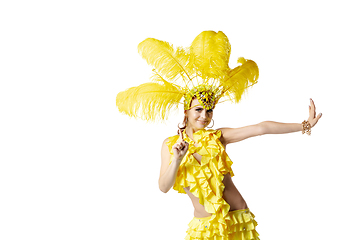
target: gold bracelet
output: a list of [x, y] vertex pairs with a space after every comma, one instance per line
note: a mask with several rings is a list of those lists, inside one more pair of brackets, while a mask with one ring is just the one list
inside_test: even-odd
[[311, 134], [311, 126], [309, 122], [310, 121], [305, 121], [305, 119], [302, 123], [302, 134], [306, 133], [307, 134], [310, 136]]

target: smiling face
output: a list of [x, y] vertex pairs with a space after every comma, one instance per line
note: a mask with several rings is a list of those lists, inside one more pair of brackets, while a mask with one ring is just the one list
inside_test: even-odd
[[191, 105], [191, 109], [187, 110], [185, 114], [186, 114], [188, 120], [187, 122], [187, 126], [194, 129], [194, 131], [196, 131], [204, 128], [209, 125], [213, 116], [213, 110], [207, 110], [203, 108], [200, 104], [197, 98], [193, 98]]

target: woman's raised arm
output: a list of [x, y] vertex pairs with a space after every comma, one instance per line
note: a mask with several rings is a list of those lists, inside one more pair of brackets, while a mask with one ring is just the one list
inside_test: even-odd
[[167, 193], [175, 183], [176, 175], [182, 160], [186, 153], [188, 149], [188, 143], [184, 141], [181, 134], [179, 139], [177, 143], [172, 146], [173, 155], [173, 159], [170, 164], [171, 155], [167, 145], [168, 139], [165, 139], [162, 145], [161, 154], [161, 166], [159, 180], [159, 187], [162, 192]]
[[[302, 123], [282, 123], [270, 121], [265, 121], [258, 124], [239, 128], [220, 128], [222, 135], [221, 140], [224, 145], [236, 142], [252, 137], [267, 134], [281, 134], [302, 131], [303, 127]], [[314, 127], [322, 115], [321, 113], [316, 117], [316, 110], [314, 102], [311, 98], [310, 100], [309, 113], [308, 121], [311, 127]]]
[[228, 144], [237, 142], [251, 137], [258, 136], [265, 134], [264, 129], [264, 122], [258, 124], [237, 128], [221, 128], [217, 130], [221, 130], [222, 134], [220, 139], [223, 145], [225, 146]]

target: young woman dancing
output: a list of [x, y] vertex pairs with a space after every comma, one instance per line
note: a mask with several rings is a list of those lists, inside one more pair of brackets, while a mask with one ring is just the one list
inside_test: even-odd
[[280, 134], [301, 131], [310, 135], [311, 128], [315, 126], [322, 114], [316, 115], [314, 100], [310, 100], [308, 120], [301, 123], [282, 123], [267, 121], [254, 125], [237, 128], [204, 129], [211, 123], [215, 106], [222, 99], [239, 102], [245, 90], [257, 82], [258, 76], [258, 68], [255, 62], [240, 57], [238, 61], [241, 65], [231, 70], [228, 66], [231, 45], [223, 32], [205, 31], [196, 37], [189, 49], [178, 48], [174, 49], [169, 43], [150, 38], [139, 44], [139, 52], [148, 63], [155, 67], [151, 83], [146, 83], [119, 93], [117, 97], [117, 105], [120, 111], [134, 117], [138, 117], [148, 120], [166, 119], [170, 109], [179, 105], [183, 99], [184, 109], [184, 127], [180, 128], [177, 135], [168, 138], [162, 143], [159, 185], [160, 190], [166, 193], [172, 188], [181, 193], [186, 193], [191, 200], [194, 207], [194, 217], [190, 223], [185, 240], [201, 239], [214, 240], [242, 240], [259, 239], [255, 228], [257, 224], [245, 201], [232, 181], [233, 172], [231, 168], [232, 163], [225, 150], [228, 144], [238, 142], [251, 137], [267, 134]]

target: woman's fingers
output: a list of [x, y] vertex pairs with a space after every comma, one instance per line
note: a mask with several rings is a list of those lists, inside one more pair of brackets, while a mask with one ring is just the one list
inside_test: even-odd
[[180, 142], [179, 142], [175, 144], [175, 148], [179, 151], [181, 151], [188, 147], [188, 143], [184, 141]]
[[184, 145], [183, 142], [180, 142], [179, 145], [179, 149], [182, 150], [184, 149]]
[[184, 151], [187, 151], [189, 144], [185, 141], [183, 141], [184, 145]]
[[322, 113], [320, 113], [315, 119], [315, 121], [313, 125], [314, 127], [318, 121], [322, 116]]
[[173, 151], [177, 158], [178, 157], [183, 158], [185, 155], [188, 149], [188, 143], [184, 141], [180, 142], [178, 142], [174, 144], [173, 149]]
[[320, 113], [317, 117], [316, 114], [316, 109], [314, 101], [310, 98], [309, 115], [309, 120], [308, 120], [313, 128], [314, 125], [315, 127], [315, 125], [321, 117], [322, 115], [322, 113]]
[[[179, 131], [180, 139], [181, 143], [183, 143], [187, 145], [189, 144], [185, 141], [184, 142], [183, 133], [179, 127]], [[183, 147], [182, 148], [183, 150]]]
[[315, 118], [316, 114], [316, 110], [314, 102], [310, 97], [309, 115], [310, 118], [312, 118], [310, 119]]
[[183, 141], [183, 134], [180, 128], [179, 129], [180, 140]]
[[180, 149], [183, 150], [187, 150], [188, 143], [184, 141], [183, 141], [181, 142], [180, 143]]

